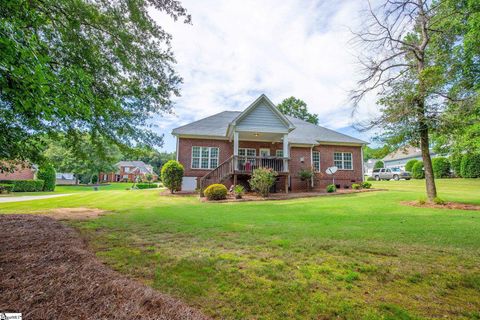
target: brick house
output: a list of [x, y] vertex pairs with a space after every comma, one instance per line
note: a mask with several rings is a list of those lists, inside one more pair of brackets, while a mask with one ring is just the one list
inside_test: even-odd
[[116, 172], [104, 173], [103, 172], [99, 173], [99, 182], [103, 183], [110, 182], [119, 182], [123, 181], [134, 182], [138, 180], [146, 181], [146, 174], [152, 174], [154, 181], [158, 179], [158, 175], [154, 171], [152, 166], [144, 163], [143, 161], [121, 161], [114, 165], [118, 168]]
[[6, 172], [0, 173], [0, 180], [31, 180], [36, 178], [36, 174], [38, 170], [38, 169], [36, 165], [16, 165], [15, 170], [12, 172]]
[[[223, 183], [228, 187], [233, 184], [242, 184], [246, 186], [253, 169], [260, 167], [271, 168], [279, 173], [275, 188], [276, 192], [302, 192], [308, 188], [322, 189], [332, 182], [332, 177], [324, 172], [329, 167], [335, 166], [339, 169], [334, 175], [336, 186], [343, 188], [350, 188], [351, 184], [363, 181], [363, 162], [362, 147], [367, 142], [292, 117], [283, 115], [269, 99], [263, 94], [242, 112], [225, 111], [174, 129], [172, 133], [177, 139], [176, 155], [178, 161], [183, 164], [185, 171], [182, 183], [182, 190], [189, 191], [205, 187], [213, 183]], [[314, 177], [309, 182], [300, 180], [299, 173], [302, 169], [315, 171]]]

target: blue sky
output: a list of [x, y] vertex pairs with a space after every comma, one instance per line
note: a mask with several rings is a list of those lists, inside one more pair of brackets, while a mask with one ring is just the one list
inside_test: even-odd
[[173, 128], [225, 110], [243, 110], [263, 92], [276, 104], [287, 97], [293, 96], [305, 100], [310, 111], [319, 114], [320, 125], [367, 140], [370, 134], [356, 132], [351, 126], [355, 121], [367, 119], [376, 111], [375, 97], [368, 97], [353, 118], [352, 107], [348, 100], [348, 93], [354, 86], [359, 77], [354, 50], [350, 41], [352, 37], [349, 28], [355, 29], [361, 25], [361, 11], [367, 5], [367, 1], [355, 0], [334, 1], [262, 0], [228, 1], [204, 0], [200, 1], [184, 0], [183, 4], [192, 16], [192, 25], [187, 25], [173, 21], [160, 14], [153, 12], [154, 18], [173, 36], [172, 45], [177, 61], [176, 69], [184, 80], [181, 90], [181, 97], [175, 99], [174, 113], [153, 120], [158, 126], [157, 130], [165, 135], [164, 150], [175, 151], [175, 140], [170, 133]]

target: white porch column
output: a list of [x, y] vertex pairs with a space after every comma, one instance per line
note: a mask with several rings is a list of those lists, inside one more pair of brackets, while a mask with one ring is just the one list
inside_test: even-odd
[[[285, 158], [289, 158], [289, 154], [288, 139], [288, 134], [285, 134], [283, 137], [283, 157]], [[288, 160], [285, 159], [284, 162], [284, 171], [288, 172], [289, 171], [288, 166]]]
[[235, 131], [234, 130], [233, 136], [234, 134], [234, 148], [233, 152], [234, 158], [234, 170], [237, 170], [238, 166], [237, 164], [238, 160], [238, 156], [239, 142], [239, 133]]

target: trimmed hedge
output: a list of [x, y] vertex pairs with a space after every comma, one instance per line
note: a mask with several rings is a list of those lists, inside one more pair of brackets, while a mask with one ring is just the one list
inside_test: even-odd
[[463, 155], [461, 154], [454, 154], [450, 157], [450, 161], [451, 167], [456, 177], [462, 177], [461, 172], [461, 164], [463, 157]]
[[158, 185], [154, 183], [138, 183], [135, 185], [137, 189], [143, 189], [158, 188]]
[[432, 159], [432, 164], [434, 176], [436, 178], [446, 178], [450, 176], [450, 163], [447, 158], [443, 157], [437, 157]]
[[0, 194], [3, 193], [10, 193], [13, 189], [14, 185], [12, 184], [1, 184], [0, 182]]
[[461, 165], [461, 176], [464, 178], [480, 178], [480, 154], [464, 154], [462, 158]]
[[406, 164], [405, 167], [405, 171], [410, 172], [412, 172], [413, 168], [413, 166], [420, 160], [415, 159], [411, 159], [413, 160], [409, 160]]
[[38, 180], [0, 180], [0, 183], [5, 184], [13, 184], [14, 186], [12, 191], [15, 192], [38, 192], [43, 190], [44, 182], [45, 181], [41, 180], [37, 179]]
[[45, 164], [39, 168], [37, 175], [37, 178], [44, 181], [43, 190], [44, 191], [53, 191], [55, 190], [56, 182], [56, 172], [54, 168], [51, 164]]
[[415, 179], [424, 179], [424, 168], [423, 161], [418, 161], [413, 165], [412, 172], [412, 177]]
[[208, 200], [221, 200], [226, 199], [226, 198], [228, 191], [225, 185], [221, 184], [212, 184], [205, 189], [204, 193]]

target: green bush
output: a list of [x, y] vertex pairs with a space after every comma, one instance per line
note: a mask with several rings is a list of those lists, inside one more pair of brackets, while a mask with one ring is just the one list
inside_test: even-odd
[[245, 188], [241, 185], [235, 185], [233, 188], [233, 192], [235, 195], [236, 199], [241, 199], [245, 191]]
[[252, 189], [257, 191], [260, 195], [264, 197], [268, 197], [269, 192], [270, 188], [274, 185], [277, 176], [277, 172], [271, 169], [263, 168], [258, 168], [253, 171], [251, 178], [249, 181], [249, 183]]
[[43, 189], [44, 181], [42, 180], [36, 179], [38, 180], [0, 180], [0, 183], [5, 184], [13, 184], [14, 186], [12, 191], [15, 192], [35, 192], [42, 191]]
[[9, 193], [13, 191], [14, 185], [12, 184], [0, 183], [0, 194], [3, 193]]
[[379, 169], [384, 168], [384, 162], [379, 160], [380, 161], [376, 161], [374, 165], [374, 169]]
[[447, 158], [443, 157], [437, 157], [432, 159], [432, 164], [434, 176], [436, 178], [446, 178], [450, 176], [450, 163]]
[[405, 171], [410, 172], [412, 172], [413, 168], [413, 166], [420, 160], [415, 159], [411, 159], [413, 160], [409, 160], [406, 164], [405, 167]]
[[433, 200], [434, 203], [438, 205], [445, 205], [446, 203], [447, 202], [442, 199], [438, 197], [435, 197]]
[[361, 185], [359, 184], [354, 183], [354, 185], [353, 183], [351, 187], [353, 187], [351, 188], [357, 190], [361, 189]]
[[450, 157], [449, 161], [450, 160], [451, 167], [456, 177], [462, 177], [461, 172], [461, 164], [463, 156], [462, 154], [454, 154]]
[[331, 184], [327, 186], [326, 189], [327, 192], [330, 193], [336, 192], [336, 186], [333, 184]]
[[212, 184], [205, 189], [204, 193], [208, 200], [221, 200], [226, 199], [226, 198], [228, 191], [224, 184]]
[[37, 174], [37, 178], [44, 181], [43, 187], [43, 191], [53, 191], [55, 190], [56, 182], [56, 172], [52, 164], [45, 164], [41, 166], [40, 166]]
[[184, 166], [177, 161], [173, 160], [170, 160], [162, 167], [161, 174], [163, 185], [169, 189], [171, 193], [172, 193], [181, 189], [181, 185], [184, 172]]
[[464, 178], [479, 178], [480, 176], [480, 154], [466, 154], [462, 156], [461, 167], [461, 176]]
[[361, 186], [362, 186], [362, 188], [366, 189], [370, 189], [372, 185], [371, 183], [367, 182], [363, 182]]
[[412, 169], [412, 177], [415, 179], [423, 179], [424, 177], [424, 168], [423, 161], [419, 161], [415, 163]]
[[367, 178], [367, 181], [375, 181], [375, 178], [370, 176], [370, 177]]
[[137, 189], [143, 189], [158, 188], [158, 185], [154, 183], [138, 183], [135, 185]]

